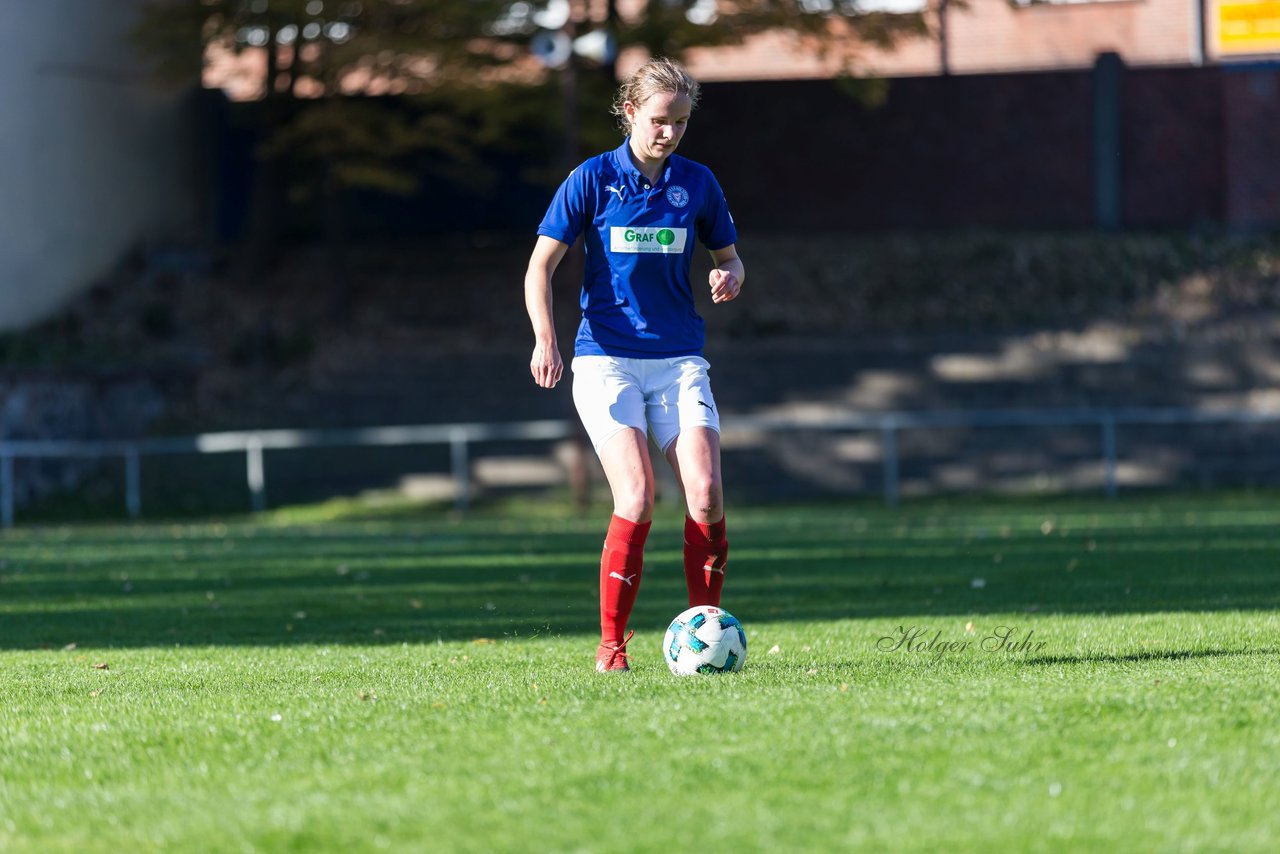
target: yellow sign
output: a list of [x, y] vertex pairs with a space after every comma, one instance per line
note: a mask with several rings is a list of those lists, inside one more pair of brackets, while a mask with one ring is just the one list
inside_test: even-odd
[[1280, 0], [1220, 0], [1218, 7], [1218, 36], [1219, 48], [1222, 53], [1248, 53], [1252, 54], [1280, 52]]

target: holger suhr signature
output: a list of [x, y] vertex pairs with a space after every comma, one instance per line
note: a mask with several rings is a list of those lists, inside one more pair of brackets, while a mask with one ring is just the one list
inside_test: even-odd
[[934, 631], [927, 627], [913, 625], [909, 626], [898, 626], [894, 632], [879, 639], [875, 647], [882, 652], [902, 652], [928, 654], [940, 657], [950, 654], [966, 653], [975, 650], [990, 653], [1021, 653], [1042, 651], [1048, 642], [1033, 639], [1034, 630], [1020, 631], [1018, 627], [999, 625], [979, 640], [976, 636], [957, 639], [945, 639], [941, 629]]

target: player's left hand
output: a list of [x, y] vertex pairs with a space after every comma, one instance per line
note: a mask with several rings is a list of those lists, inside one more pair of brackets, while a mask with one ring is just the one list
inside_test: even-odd
[[709, 280], [713, 302], [718, 303], [730, 301], [737, 297], [741, 288], [741, 284], [736, 276], [731, 272], [717, 268], [710, 271]]

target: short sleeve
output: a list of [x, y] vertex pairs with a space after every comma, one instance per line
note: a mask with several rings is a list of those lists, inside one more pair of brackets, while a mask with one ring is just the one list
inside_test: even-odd
[[567, 177], [556, 192], [538, 229], [538, 234], [547, 236], [569, 245], [573, 244], [583, 229], [586, 221], [586, 205], [588, 178], [586, 165], [577, 168]]
[[699, 239], [708, 250], [717, 250], [736, 243], [737, 239], [736, 228], [728, 208], [724, 193], [714, 176], [708, 173], [705, 196], [702, 209], [697, 221], [697, 231]]

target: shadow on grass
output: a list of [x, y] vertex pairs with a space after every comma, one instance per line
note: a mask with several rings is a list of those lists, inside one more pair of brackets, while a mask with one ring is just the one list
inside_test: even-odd
[[1280, 648], [1272, 647], [1229, 649], [1144, 651], [1121, 655], [1107, 654], [1095, 654], [1027, 657], [1022, 663], [1026, 665], [1046, 665], [1096, 663], [1116, 664], [1121, 663], [1141, 663], [1159, 661], [1174, 661], [1229, 657], [1242, 657], [1275, 655], [1280, 653]]
[[[445, 523], [338, 524], [299, 528], [241, 526], [93, 528], [21, 533], [0, 539], [0, 648], [23, 649], [108, 646], [354, 644], [412, 643], [595, 633], [597, 624], [597, 577], [601, 532], [591, 523], [509, 518]], [[855, 526], [846, 507], [747, 513], [737, 517], [724, 604], [747, 623], [1030, 613], [1084, 614], [1276, 609], [1280, 602], [1274, 571], [1280, 548], [1268, 517], [1243, 526], [1225, 519], [1219, 527], [1108, 516], [1069, 535], [1046, 536], [1033, 513], [1004, 533], [989, 533], [991, 506], [898, 515], [883, 513]], [[661, 518], [649, 542], [644, 582], [631, 627], [658, 630], [685, 606], [678, 523]], [[1126, 657], [1032, 659], [1039, 664], [1142, 660], [1145, 652]]]

